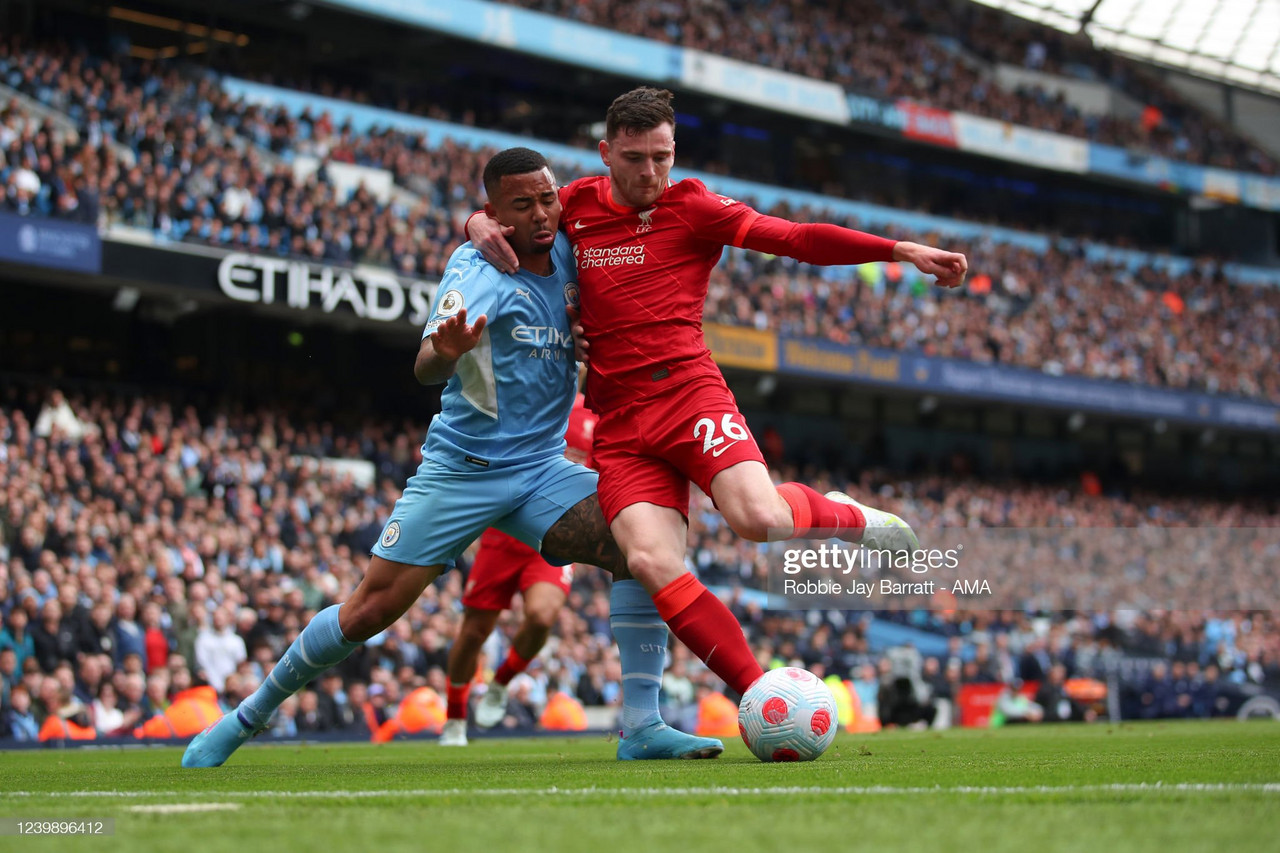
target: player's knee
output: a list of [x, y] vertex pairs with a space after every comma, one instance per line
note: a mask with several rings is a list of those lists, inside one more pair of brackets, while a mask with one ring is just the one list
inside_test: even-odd
[[776, 532], [785, 530], [789, 532], [792, 526], [792, 520], [784, 503], [776, 499], [776, 495], [768, 495], [729, 507], [725, 507], [723, 514], [730, 527], [739, 537], [756, 542], [764, 542], [780, 538]]
[[674, 558], [651, 551], [636, 550], [627, 555], [626, 566], [632, 577], [651, 590], [658, 589], [679, 577], [686, 570], [683, 561], [678, 555]]
[[559, 604], [549, 603], [526, 609], [525, 622], [535, 630], [548, 633], [557, 620], [560, 608]]

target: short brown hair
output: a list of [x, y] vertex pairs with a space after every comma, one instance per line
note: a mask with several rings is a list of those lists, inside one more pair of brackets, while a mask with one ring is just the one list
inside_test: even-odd
[[668, 90], [642, 86], [618, 96], [611, 104], [606, 114], [606, 138], [613, 140], [620, 130], [630, 135], [643, 132], [667, 123], [675, 127], [675, 114], [671, 104], [673, 93]]

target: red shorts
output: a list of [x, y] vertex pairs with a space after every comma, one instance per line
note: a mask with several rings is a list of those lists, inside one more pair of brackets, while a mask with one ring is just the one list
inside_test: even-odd
[[593, 460], [599, 472], [598, 496], [605, 519], [610, 524], [621, 510], [634, 503], [647, 502], [688, 513], [690, 480], [710, 496], [712, 479], [723, 470], [745, 461], [765, 461], [730, 392], [720, 376], [698, 377], [661, 394], [632, 403], [604, 415], [595, 429]]
[[499, 611], [509, 608], [516, 591], [522, 593], [535, 583], [542, 582], [553, 583], [568, 595], [573, 577], [573, 565], [552, 566], [536, 551], [519, 540], [490, 527], [483, 534], [465, 586], [461, 602], [465, 608]]

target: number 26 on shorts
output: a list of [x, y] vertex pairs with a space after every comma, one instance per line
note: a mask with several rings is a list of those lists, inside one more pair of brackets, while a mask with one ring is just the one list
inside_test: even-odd
[[739, 413], [731, 412], [723, 415], [720, 422], [719, 428], [721, 435], [716, 434], [717, 426], [711, 418], [703, 417], [694, 424], [693, 434], [695, 439], [699, 438], [703, 440], [703, 454], [710, 452], [713, 457], [718, 457], [730, 447], [735, 444], [748, 438], [749, 434], [744, 426], [732, 420]]

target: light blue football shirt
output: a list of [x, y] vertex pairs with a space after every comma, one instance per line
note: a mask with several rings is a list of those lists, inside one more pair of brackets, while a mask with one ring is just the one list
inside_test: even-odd
[[465, 307], [470, 325], [483, 313], [488, 321], [476, 348], [461, 357], [441, 396], [442, 412], [433, 419], [423, 447], [423, 457], [493, 467], [516, 464], [564, 452], [567, 420], [575, 398], [577, 373], [566, 305], [578, 302], [576, 265], [568, 239], [558, 232], [552, 251], [552, 274], [542, 278], [523, 269], [511, 276], [498, 272], [469, 241], [453, 252], [441, 281], [423, 338]]

